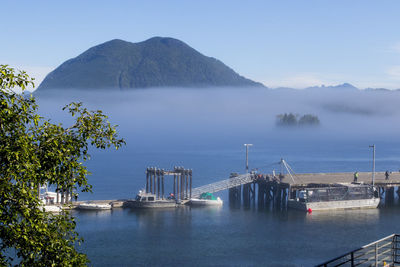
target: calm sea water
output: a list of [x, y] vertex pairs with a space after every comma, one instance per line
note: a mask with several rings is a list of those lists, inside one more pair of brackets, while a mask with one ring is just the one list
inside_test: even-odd
[[[280, 170], [278, 163], [281, 158], [285, 159], [297, 173], [370, 171], [372, 152], [368, 145], [376, 144], [377, 150], [376, 171], [400, 171], [400, 147], [398, 119], [399, 113], [391, 103], [399, 102], [398, 96], [390, 95], [376, 97], [372, 95], [360, 97], [367, 105], [357, 104], [362, 113], [331, 113], [320, 106], [331, 101], [338, 101], [345, 106], [355, 95], [334, 100], [333, 97], [315, 99], [292, 93], [284, 97], [272, 91], [235, 91], [211, 93], [207, 91], [186, 92], [182, 91], [167, 92], [150, 90], [137, 92], [126, 97], [90, 98], [87, 102], [90, 107], [103, 109], [109, 115], [112, 122], [120, 125], [119, 131], [127, 141], [127, 146], [118, 151], [92, 151], [92, 160], [86, 164], [92, 173], [88, 180], [94, 187], [94, 194], [81, 194], [80, 199], [109, 199], [132, 198], [145, 184], [145, 168], [151, 166], [167, 169], [180, 165], [193, 170], [193, 185], [198, 186], [228, 178], [231, 172], [244, 172], [245, 158], [243, 143], [253, 143], [249, 155], [250, 168], [269, 173]], [[291, 210], [277, 211], [239, 208], [235, 209], [229, 207], [227, 192], [217, 193], [225, 202], [222, 208], [182, 208], [152, 211], [126, 209], [98, 212], [74, 212], [78, 222], [77, 230], [85, 241], [79, 249], [88, 254], [93, 266], [312, 266], [390, 234], [400, 232], [400, 205], [384, 206], [378, 209], [305, 213]], [[274, 125], [275, 116], [283, 112], [293, 112], [319, 114], [322, 127], [311, 129], [277, 129]], [[68, 119], [54, 112], [69, 100], [60, 101], [41, 100], [42, 112], [56, 120], [68, 123]], [[172, 191], [171, 179], [166, 181], [166, 192]], [[373, 108], [371, 112], [364, 112], [364, 108]]]
[[139, 211], [120, 209], [110, 211], [87, 213], [75, 213], [79, 221], [78, 230], [85, 239], [82, 250], [87, 253], [94, 266], [263, 266], [312, 266], [390, 234], [399, 231], [399, 207], [369, 210], [340, 211], [308, 214], [296, 211], [274, 212], [265, 212], [253, 210], [230, 210], [226, 204], [223, 208], [217, 209], [206, 208], [196, 209], [185, 207], [173, 210], [151, 211]]
[[[379, 209], [307, 213], [291, 210], [278, 211], [239, 208], [229, 208], [227, 192], [218, 193], [226, 203], [220, 208], [183, 208], [154, 211], [144, 211], [127, 209], [99, 212], [75, 212], [78, 221], [77, 230], [85, 240], [82, 250], [87, 253], [94, 266], [135, 266], [139, 265], [156, 266], [267, 266], [312, 266], [390, 234], [400, 232], [400, 206], [388, 207], [384, 206]], [[138, 150], [131, 154], [126, 151], [119, 153], [102, 153], [95, 155], [96, 159], [91, 162], [95, 170], [92, 181], [96, 193], [84, 197], [91, 199], [113, 199], [133, 196], [144, 185], [145, 179], [143, 166], [152, 161], [154, 166], [169, 168], [173, 159], [180, 159], [179, 164], [193, 169], [195, 185], [201, 185], [228, 177], [230, 172], [244, 170], [244, 149], [230, 150], [198, 149], [194, 150], [146, 152]], [[290, 158], [289, 162], [295, 170], [300, 172], [349, 171], [359, 170], [366, 171], [370, 169], [370, 154], [362, 155], [353, 151], [352, 145], [341, 142], [324, 145], [312, 142], [305, 148], [304, 142], [300, 145], [292, 144], [292, 150], [285, 151]], [[265, 171], [280, 168], [274, 161], [279, 151], [252, 147], [250, 166], [266, 165]], [[399, 165], [396, 155], [389, 153], [394, 146], [400, 147], [397, 142], [379, 143], [380, 155], [387, 155], [378, 159], [377, 165], [379, 170], [395, 170]]]

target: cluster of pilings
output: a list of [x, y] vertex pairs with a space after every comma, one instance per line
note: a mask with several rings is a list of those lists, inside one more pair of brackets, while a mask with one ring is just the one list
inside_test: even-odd
[[[271, 207], [276, 208], [281, 208], [286, 207], [287, 203], [289, 189], [289, 185], [285, 183], [280, 183], [278, 178], [272, 177], [267, 175], [259, 174], [250, 174], [254, 176], [253, 182], [239, 186], [229, 189], [229, 197], [230, 205], [236, 207], [240, 206], [243, 202], [244, 207], [249, 207], [253, 205], [257, 204], [259, 208]], [[230, 177], [231, 178], [238, 176], [236, 173], [232, 173]]]
[[173, 194], [174, 194], [176, 199], [182, 200], [186, 199], [190, 199], [192, 195], [192, 170], [186, 169], [182, 167], [174, 167], [174, 171], [170, 174], [173, 174], [174, 178]]
[[244, 206], [248, 207], [249, 205], [250, 207], [251, 203], [255, 203], [256, 194], [255, 189], [256, 183], [254, 182], [252, 183], [244, 184], [242, 190], [242, 198]]
[[[229, 189], [229, 202], [231, 206], [240, 206], [241, 202], [241, 186], [237, 186]], [[236, 173], [231, 173], [230, 178], [233, 178], [238, 176], [238, 174]]]
[[150, 167], [146, 169], [146, 193], [151, 193], [155, 195], [157, 199], [165, 199], [165, 175], [173, 175], [173, 197], [178, 200], [182, 200], [191, 198], [192, 192], [192, 170], [181, 167], [176, 167], [176, 165], [172, 171], [165, 170], [154, 167]]
[[164, 199], [165, 195], [164, 188], [164, 171], [165, 170], [154, 167], [150, 167], [146, 169], [146, 193], [151, 193], [155, 195], [157, 199]]
[[395, 194], [397, 194], [399, 199], [400, 199], [400, 186], [399, 188], [398, 186], [396, 191], [396, 187], [392, 186], [388, 187], [383, 187], [379, 186], [379, 191], [381, 198], [384, 198], [384, 203], [389, 205], [394, 203], [395, 201]]
[[73, 194], [72, 190], [67, 189], [63, 190], [64, 189], [56, 189], [57, 195], [56, 203], [64, 204], [71, 203], [72, 203], [73, 195]]
[[272, 179], [268, 176], [262, 175], [255, 180], [258, 185], [258, 206], [262, 208], [271, 206], [275, 208], [282, 208], [286, 207], [288, 198], [289, 185], [285, 183], [281, 183], [277, 181]]

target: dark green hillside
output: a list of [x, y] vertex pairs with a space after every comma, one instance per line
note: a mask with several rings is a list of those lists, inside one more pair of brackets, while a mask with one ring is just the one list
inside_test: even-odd
[[171, 38], [154, 37], [146, 41], [138, 43], [132, 43], [121, 40], [113, 40], [91, 48], [77, 57], [66, 61], [48, 75], [39, 86], [38, 91], [43, 91], [47, 89], [66, 89], [70, 88], [81, 89], [114, 88], [126, 89], [131, 88], [162, 87], [166, 86], [185, 87], [230, 86], [263, 86], [262, 84], [252, 81], [241, 76], [215, 58], [207, 57], [198, 52], [181, 41]]

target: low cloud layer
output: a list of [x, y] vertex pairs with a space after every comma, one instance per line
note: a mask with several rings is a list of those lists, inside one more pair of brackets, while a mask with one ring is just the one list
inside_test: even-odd
[[119, 124], [122, 131], [142, 138], [152, 136], [156, 139], [180, 138], [189, 140], [191, 136], [204, 140], [223, 139], [227, 141], [232, 140], [250, 138], [261, 139], [268, 136], [279, 138], [284, 130], [286, 135], [296, 138], [306, 133], [299, 131], [277, 129], [275, 124], [277, 115], [282, 113], [311, 114], [318, 116], [322, 125], [317, 129], [313, 129], [311, 134], [316, 134], [321, 138], [356, 137], [393, 136], [400, 133], [400, 125], [397, 123], [400, 111], [398, 105], [400, 98], [400, 92], [372, 91], [344, 91], [314, 90], [310, 91], [288, 90], [271, 90], [250, 88], [200, 89], [182, 89], [160, 88], [109, 93], [105, 92], [84, 92], [80, 91], [65, 93], [55, 91], [52, 95], [40, 96], [41, 111], [55, 120], [66, 120], [67, 116], [60, 111], [63, 105], [72, 101], [81, 101], [93, 109], [101, 109], [108, 114], [113, 122]]

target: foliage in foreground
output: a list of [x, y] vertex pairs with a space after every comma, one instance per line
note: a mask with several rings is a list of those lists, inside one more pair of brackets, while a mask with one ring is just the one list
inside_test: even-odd
[[43, 211], [37, 194], [38, 186], [46, 184], [57, 186], [60, 190], [91, 191], [91, 187], [87, 180], [88, 171], [82, 163], [89, 158], [88, 150], [90, 146], [103, 149], [113, 146], [118, 149], [124, 144], [124, 140], [119, 138], [114, 127], [107, 121], [107, 117], [100, 111], [89, 111], [82, 107], [82, 103], [71, 103], [64, 108], [74, 117], [74, 124], [68, 127], [51, 123], [37, 114], [38, 107], [33, 96], [28, 97], [13, 92], [12, 88], [19, 88], [23, 90], [29, 85], [33, 85], [33, 80], [24, 72], [18, 72], [6, 65], [0, 65], [0, 242], [0, 265], [43, 266], [81, 266], [89, 263], [86, 255], [78, 252], [74, 246], [82, 241], [75, 231], [75, 221], [68, 212], [58, 215], [53, 215]]

